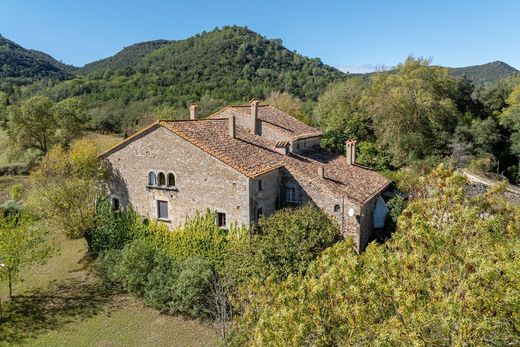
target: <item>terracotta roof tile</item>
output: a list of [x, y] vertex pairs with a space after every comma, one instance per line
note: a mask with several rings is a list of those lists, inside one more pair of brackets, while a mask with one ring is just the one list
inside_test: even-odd
[[249, 177], [255, 177], [259, 175], [272, 170], [281, 166], [282, 162], [282, 156], [274, 150], [274, 147], [268, 142], [239, 126], [236, 127], [236, 138], [230, 138], [228, 131], [228, 119], [206, 119], [204, 120], [180, 121], [160, 121], [159, 123], [186, 140]]
[[[272, 128], [287, 135], [291, 140], [295, 140], [304, 138], [320, 136], [323, 134], [320, 130], [307, 125], [288, 114], [270, 105], [259, 105], [258, 110], [258, 119], [265, 123]], [[220, 115], [223, 111], [230, 110], [234, 111], [244, 116], [250, 117], [251, 111], [251, 107], [248, 105], [242, 105], [240, 106], [230, 106], [208, 117], [208, 118], [213, 119], [221, 117]]]
[[[260, 137], [239, 126], [236, 127], [236, 139], [229, 137], [228, 130], [228, 119], [212, 119], [189, 121], [163, 121], [159, 123], [193, 144], [249, 177], [253, 178], [257, 176], [283, 166], [291, 172], [302, 175], [335, 194], [339, 194], [359, 203], [364, 202], [378, 193], [391, 182], [374, 171], [355, 165], [347, 165], [345, 157], [336, 155], [328, 151], [320, 149], [306, 151], [300, 154], [283, 155], [275, 151], [275, 146]], [[318, 169], [321, 165], [324, 169], [324, 178], [318, 177]]]

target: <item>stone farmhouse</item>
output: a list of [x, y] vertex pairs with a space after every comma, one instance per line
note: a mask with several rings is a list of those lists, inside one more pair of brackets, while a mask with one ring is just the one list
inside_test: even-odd
[[338, 156], [320, 147], [322, 132], [269, 105], [262, 104], [253, 99], [248, 106], [230, 106], [204, 119], [197, 119], [197, 105], [190, 106], [190, 120], [163, 120], [156, 122], [100, 155], [112, 173], [108, 187], [115, 210], [130, 205], [144, 217], [155, 218], [172, 226], [180, 225], [187, 217], [208, 209], [216, 211], [216, 224], [225, 228], [234, 223], [247, 226], [283, 207], [310, 203], [320, 208], [333, 218], [341, 228], [343, 235], [353, 235], [358, 251], [362, 251], [374, 237], [374, 231], [384, 226], [387, 209], [382, 195], [391, 182], [374, 171], [355, 164], [356, 142], [350, 139], [346, 144], [346, 156]]

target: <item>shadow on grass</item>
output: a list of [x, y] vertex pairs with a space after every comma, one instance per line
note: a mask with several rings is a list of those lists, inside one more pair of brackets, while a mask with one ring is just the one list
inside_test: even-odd
[[57, 282], [53, 282], [45, 289], [38, 289], [16, 297], [11, 301], [4, 304], [4, 318], [0, 326], [0, 342], [17, 343], [21, 342], [25, 339], [37, 336], [48, 331], [57, 329], [70, 322], [83, 320], [95, 315], [108, 306], [112, 299], [113, 295], [104, 291], [96, 281], [85, 279], [70, 278]]

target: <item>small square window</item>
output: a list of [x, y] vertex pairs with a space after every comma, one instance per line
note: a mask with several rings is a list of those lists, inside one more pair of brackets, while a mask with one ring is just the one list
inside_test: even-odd
[[294, 188], [286, 188], [285, 194], [285, 198], [286, 202], [297, 202], [296, 197], [296, 189]]
[[339, 212], [340, 210], [340, 205], [338, 204], [337, 203], [334, 207], [334, 212]]
[[263, 183], [262, 180], [258, 180], [258, 191], [262, 191], [263, 187]]
[[157, 218], [160, 219], [164, 220], [168, 220], [169, 216], [168, 215], [168, 202], [166, 201], [157, 200]]
[[217, 212], [217, 226], [220, 227], [226, 227], [226, 215], [225, 213]]

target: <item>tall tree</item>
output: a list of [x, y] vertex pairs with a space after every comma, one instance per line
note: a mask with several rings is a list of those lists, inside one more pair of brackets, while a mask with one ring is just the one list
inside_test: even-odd
[[31, 149], [35, 149], [40, 151], [46, 153], [54, 141], [56, 131], [58, 126], [52, 111], [53, 104], [51, 100], [43, 96], [35, 96], [23, 102], [20, 106], [11, 105], [8, 110], [8, 114], [7, 133], [10, 139], [16, 146], [22, 150]]
[[54, 116], [58, 127], [57, 134], [57, 138], [64, 146], [68, 147], [72, 140], [79, 138], [83, 133], [89, 120], [90, 120], [85, 103], [81, 99], [75, 98], [68, 98], [56, 104], [52, 110]]
[[323, 94], [319, 97], [318, 102], [314, 110], [317, 116], [319, 127], [326, 132], [342, 132], [348, 134], [348, 136], [355, 137], [359, 140], [365, 139], [369, 131], [368, 126], [368, 117], [361, 104], [362, 94], [366, 86], [364, 81], [359, 78], [350, 78], [344, 81], [332, 83]]
[[372, 119], [377, 137], [380, 144], [389, 148], [397, 165], [401, 165], [408, 159], [421, 159], [432, 154], [442, 154], [446, 151], [450, 136], [458, 122], [460, 114], [452, 97], [454, 91], [457, 87], [456, 80], [450, 76], [448, 70], [444, 68], [430, 66], [428, 60], [408, 58], [404, 63], [398, 66], [394, 72], [378, 73], [373, 76], [368, 87], [363, 94], [363, 101], [364, 108]]
[[0, 279], [7, 280], [9, 291], [9, 297], [13, 298], [13, 282], [17, 277], [22, 265], [38, 261], [43, 261], [46, 257], [50, 248], [45, 246], [44, 232], [30, 223], [30, 219], [23, 213], [20, 214], [16, 213], [5, 215], [0, 212], [0, 263], [2, 266], [0, 269]]

